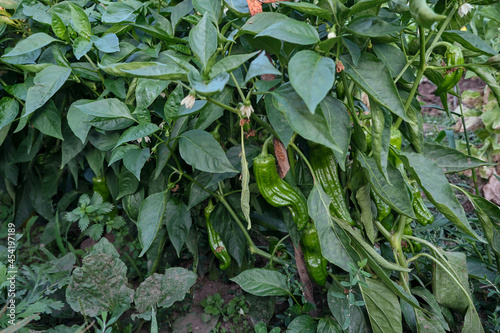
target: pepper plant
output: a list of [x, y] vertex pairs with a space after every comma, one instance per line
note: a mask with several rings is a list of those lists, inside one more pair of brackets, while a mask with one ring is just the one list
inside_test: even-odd
[[[158, 314], [182, 299], [209, 264], [248, 293], [261, 297], [286, 297], [295, 315], [287, 321], [289, 331], [443, 332], [459, 325], [462, 332], [484, 331], [469, 287], [465, 255], [444, 250], [435, 242], [413, 235], [412, 228], [436, 229], [453, 225], [454, 235], [486, 248], [496, 257], [496, 270], [500, 270], [500, 209], [473, 190], [450, 184], [446, 175], [491, 164], [440, 144], [425, 142], [417, 89], [424, 76], [435, 84], [445, 112], [451, 113], [446, 102], [448, 94], [459, 95], [454, 87], [464, 70], [478, 74], [499, 101], [497, 47], [465, 29], [478, 8], [494, 8], [495, 0], [439, 0], [432, 3], [419, 0], [317, 0], [273, 3], [257, 0], [74, 1], [0, 0], [0, 95], [0, 192], [5, 205], [14, 206], [11, 220], [19, 234], [28, 233], [34, 222], [44, 227], [41, 250], [53, 260], [74, 253], [78, 264], [64, 285], [66, 312], [44, 311], [61, 325], [70, 314], [78, 313], [81, 326], [98, 317], [104, 330], [138, 330], [147, 322], [153, 332], [163, 328]], [[77, 249], [85, 238], [72, 221], [87, 219], [90, 213], [111, 220], [121, 216], [105, 236], [119, 234], [114, 247], [104, 236], [87, 255]], [[456, 193], [472, 202], [479, 222], [470, 222]], [[100, 196], [106, 211], [91, 212], [85, 202]], [[279, 239], [286, 251], [267, 250], [266, 239]], [[30, 328], [43, 329], [55, 323], [42, 316]], [[100, 229], [90, 235], [99, 240], [104, 228], [99, 224]], [[292, 282], [283, 270], [297, 272]], [[441, 216], [441, 223], [433, 222], [432, 212]], [[352, 267], [363, 268], [362, 274], [352, 274]], [[88, 210], [76, 217], [82, 205]], [[300, 289], [289, 287], [299, 281]], [[129, 309], [133, 317], [122, 315]]]

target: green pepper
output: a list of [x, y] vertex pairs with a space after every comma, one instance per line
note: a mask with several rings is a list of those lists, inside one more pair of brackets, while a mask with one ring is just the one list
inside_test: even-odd
[[449, 69], [444, 76], [444, 80], [437, 88], [434, 94], [438, 96], [442, 93], [446, 93], [456, 85], [460, 80], [463, 73], [463, 68], [458, 67], [464, 63], [464, 58], [460, 47], [450, 45], [447, 50], [445, 54], [448, 66], [453, 66], [457, 65], [458, 68]]
[[307, 207], [307, 203], [303, 195], [297, 191], [291, 186], [280, 178], [277, 171], [274, 157], [267, 153], [268, 138], [265, 143], [261, 154], [254, 159], [253, 167], [254, 173], [259, 190], [265, 200], [274, 207], [287, 207], [290, 211], [299, 231], [305, 227], [309, 219]]
[[393, 214], [389, 214], [388, 216], [384, 218], [381, 222], [382, 226], [389, 232], [392, 232], [394, 227], [394, 216]]
[[272, 253], [274, 252], [278, 257], [285, 260], [289, 259], [288, 252], [287, 252], [285, 244], [282, 243], [278, 245], [279, 241], [279, 239], [271, 236], [267, 239], [269, 242], [269, 252]]
[[411, 181], [412, 195], [412, 204], [418, 223], [424, 226], [433, 223], [434, 219], [432, 213], [428, 210], [423, 201], [420, 190], [416, 181]]
[[93, 186], [93, 192], [96, 192], [102, 196], [103, 202], [111, 202], [110, 200], [111, 196], [106, 181], [104, 177], [94, 177], [92, 178]]
[[213, 211], [215, 207], [210, 199], [208, 206], [204, 210], [207, 227], [208, 237], [210, 247], [215, 256], [219, 259], [220, 263], [220, 268], [223, 270], [227, 269], [231, 263], [231, 258], [219, 234], [215, 230], [212, 225], [210, 219], [210, 215], [212, 211]]
[[330, 209], [330, 214], [335, 217], [342, 219], [354, 226], [356, 224], [350, 215], [349, 210], [345, 201], [341, 184], [338, 176], [336, 159], [333, 152], [330, 148], [316, 144], [310, 144], [309, 162], [310, 162], [317, 181], [331, 200]]
[[410, 0], [409, 6], [410, 8], [410, 13], [412, 17], [413, 17], [417, 24], [427, 28], [431, 28], [434, 23], [438, 21], [446, 18], [446, 16], [437, 14], [429, 7], [426, 0]]
[[312, 222], [308, 222], [302, 234], [300, 243], [306, 264], [307, 269], [310, 276], [318, 285], [322, 286], [325, 284], [328, 273], [326, 268], [327, 266], [327, 260], [323, 257], [316, 228]]
[[372, 189], [370, 189], [371, 197], [377, 209], [377, 217], [376, 217], [378, 221], [381, 221], [388, 216], [391, 212], [391, 208], [388, 204], [384, 202], [380, 196]]

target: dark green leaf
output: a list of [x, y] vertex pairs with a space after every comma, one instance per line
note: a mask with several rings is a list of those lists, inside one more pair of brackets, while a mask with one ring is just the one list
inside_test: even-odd
[[363, 297], [365, 301], [373, 331], [375, 333], [379, 333], [402, 332], [402, 318], [401, 311], [398, 299], [396, 295], [380, 281], [368, 278], [365, 282], [369, 287], [364, 287], [360, 285]]
[[152, 134], [159, 130], [158, 126], [152, 123], [144, 123], [130, 128], [125, 131], [121, 136], [115, 147], [115, 148], [121, 145], [121, 144], [143, 138]]
[[158, 62], [132, 62], [130, 63], [117, 63], [104, 66], [99, 63], [99, 67], [105, 72], [112, 75], [126, 77], [140, 77], [165, 80], [186, 80], [188, 71], [180, 66], [176, 63], [172, 62], [165, 64]]
[[404, 180], [400, 172], [396, 168], [389, 164], [387, 169], [388, 173], [388, 177], [391, 183], [391, 184], [388, 183], [378, 169], [374, 157], [368, 156], [360, 152], [359, 151], [357, 158], [364, 170], [365, 175], [369, 180], [373, 189], [382, 199], [385, 202], [398, 212], [412, 218], [415, 218], [411, 199], [408, 194]]
[[127, 118], [135, 121], [126, 104], [118, 99], [112, 98], [106, 99], [98, 100], [88, 103], [83, 104], [75, 105], [76, 108], [85, 113], [92, 116], [106, 118]]
[[130, 150], [125, 153], [123, 157], [123, 162], [125, 167], [131, 172], [132, 172], [137, 179], [140, 180], [140, 174], [142, 169], [144, 165], [150, 157], [150, 152], [149, 148], [144, 148], [140, 150]]
[[287, 284], [287, 280], [286, 276], [278, 272], [261, 268], [252, 268], [244, 271], [237, 276], [230, 279], [232, 281], [238, 284], [244, 291], [257, 296], [287, 296], [291, 294]]
[[292, 322], [288, 325], [287, 330], [287, 332], [292, 333], [315, 333], [317, 328], [317, 323], [313, 318], [308, 315], [301, 315], [292, 320]]
[[[0, 129], [1, 129], [8, 125], [12, 123], [17, 116], [19, 112], [19, 106], [18, 102], [14, 99], [9, 97], [3, 97], [0, 101]], [[1, 147], [1, 142], [0, 145]]]
[[63, 140], [63, 137], [61, 131], [61, 115], [54, 102], [51, 99], [47, 104], [36, 112], [31, 119], [32, 124], [39, 130], [46, 135], [47, 135]]
[[372, 151], [379, 170], [383, 175], [386, 180], [388, 180], [387, 168], [389, 148], [390, 143], [392, 120], [392, 115], [387, 109], [372, 102], [371, 105], [371, 114], [372, 126], [371, 130], [372, 134]]
[[264, 12], [257, 15], [253, 16], [248, 19], [245, 23], [241, 29], [242, 33], [248, 33], [254, 35], [258, 34], [263, 31], [270, 26], [281, 21], [287, 21], [292, 20], [287, 16], [279, 13], [271, 12]]
[[36, 33], [18, 42], [14, 48], [8, 53], [3, 55], [3, 57], [13, 57], [26, 54], [37, 50], [57, 40], [44, 33]]
[[354, 15], [368, 9], [379, 6], [380, 5], [389, 1], [390, 0], [362, 0], [358, 1], [350, 8], [349, 15]]
[[96, 36], [91, 36], [90, 40], [91, 40], [97, 49], [105, 53], [110, 53], [119, 52], [120, 50], [118, 37], [113, 33], [109, 33], [100, 38]]
[[420, 186], [425, 192], [426, 196], [443, 215], [449, 220], [456, 225], [459, 229], [478, 240], [484, 242], [481, 237], [477, 235], [470, 225], [466, 216], [463, 208], [454, 194], [446, 177], [439, 166], [424, 156], [420, 154], [408, 152], [406, 153], [401, 152], [399, 156], [406, 168], [410, 173], [418, 182]]
[[199, 58], [202, 63], [204, 70], [205, 70], [208, 63], [210, 57], [214, 54], [217, 49], [217, 31], [213, 24], [209, 19], [210, 13], [205, 13], [203, 17], [200, 21], [197, 26], [192, 29], [189, 35], [189, 43], [194, 54]]
[[476, 35], [468, 31], [454, 30], [448, 30], [444, 31], [442, 35], [443, 39], [451, 43], [456, 42], [460, 44], [464, 47], [472, 51], [478, 52], [490, 56], [497, 54], [497, 53], [489, 44]]
[[76, 136], [80, 139], [82, 143], [86, 141], [87, 137], [89, 131], [92, 126], [89, 123], [94, 117], [83, 112], [76, 107], [79, 105], [84, 104], [92, 102], [92, 100], [81, 99], [74, 102], [70, 107], [68, 111], [67, 116], [68, 123], [70, 127]]
[[284, 2], [280, 4], [287, 7], [290, 7], [300, 12], [314, 16], [318, 16], [327, 20], [331, 18], [330, 12], [327, 10], [319, 7], [311, 3], [303, 2], [297, 2], [299, 3], [291, 2]]
[[75, 4], [70, 2], [69, 5], [71, 12], [71, 17], [72, 25], [74, 29], [80, 36], [90, 40], [91, 34], [91, 27], [89, 19], [87, 15], [83, 10], [83, 9]]
[[335, 62], [330, 58], [323, 57], [314, 51], [304, 50], [295, 54], [290, 61], [288, 68], [290, 77], [290, 81], [295, 90], [304, 101], [310, 112], [314, 114], [317, 106], [322, 101], [333, 86], [335, 79], [336, 71], [335, 66]]
[[379, 17], [370, 17], [362, 16], [353, 20], [348, 24], [346, 28], [353, 33], [357, 35], [368, 37], [378, 37], [385, 36], [392, 33], [401, 31], [405, 28], [404, 26], [394, 25], [389, 23], [385, 21]]
[[453, 173], [483, 166], [493, 166], [493, 163], [486, 162], [475, 157], [467, 155], [455, 149], [435, 143], [425, 143], [423, 152], [425, 157], [435, 162], [438, 166], [442, 168], [445, 173]]
[[188, 210], [186, 205], [182, 201], [177, 198], [173, 198], [167, 203], [164, 216], [169, 238], [177, 252], [178, 257], [180, 257], [180, 253], [188, 235], [192, 223], [190, 211]]
[[265, 98], [266, 111], [269, 121], [274, 129], [277, 133], [282, 143], [287, 147], [293, 135], [294, 131], [290, 126], [287, 121], [284, 113], [283, 113], [273, 105], [273, 98]]
[[66, 81], [71, 73], [71, 69], [69, 68], [57, 66], [48, 66], [40, 72], [36, 74], [34, 81], [34, 85], [28, 89], [26, 103], [26, 111], [23, 117], [27, 116], [39, 108], [49, 100], [62, 86]]
[[214, 23], [217, 23], [221, 14], [222, 2], [221, 0], [193, 0], [193, 6], [196, 11], [202, 15], [203, 15], [207, 14]]
[[287, 20], [274, 23], [258, 34], [257, 37], [264, 36], [270, 37], [294, 44], [305, 45], [315, 44], [315, 43], [319, 42], [319, 37], [318, 33], [315, 28], [308, 24], [307, 23], [294, 20]]
[[307, 139], [324, 145], [330, 148], [340, 154], [344, 154], [332, 135], [337, 127], [331, 128], [326, 119], [322, 111], [318, 110], [315, 114], [311, 114], [304, 102], [294, 90], [292, 86], [288, 83], [281, 86], [273, 92], [272, 99], [274, 107], [284, 114], [290, 125], [297, 133]]
[[116, 197], [117, 200], [127, 195], [133, 194], [136, 192], [139, 185], [139, 181], [138, 180], [131, 172], [126, 169], [128, 168], [123, 167], [119, 175], [119, 193], [117, 199]]
[[208, 82], [204, 81], [200, 74], [193, 72], [189, 72], [188, 77], [189, 82], [191, 87], [198, 93], [203, 96], [212, 96], [218, 93], [222, 92], [229, 79], [229, 75], [227, 72], [223, 72], [218, 75], [214, 77]]
[[347, 271], [349, 271], [348, 263], [354, 264], [358, 259], [357, 253], [352, 248], [349, 243], [349, 240], [342, 229], [337, 226], [330, 216], [329, 209], [331, 200], [320, 186], [315, 186], [308, 197], [308, 211], [315, 224], [319, 237], [321, 247], [321, 251], [324, 257], [329, 261]]
[[281, 75], [280, 71], [276, 69], [267, 56], [265, 52], [261, 52], [258, 57], [251, 62], [245, 79], [245, 83], [251, 79], [257, 76], [268, 74]]
[[404, 107], [390, 74], [384, 64], [373, 55], [365, 52], [361, 56], [357, 65], [352, 64], [351, 57], [347, 56], [341, 57], [347, 75], [366, 92], [369, 96], [388, 109], [394, 114], [402, 118], [407, 122], [412, 123], [406, 114]]
[[219, 61], [211, 68], [210, 73], [210, 78], [213, 78], [218, 75], [224, 72], [230, 72], [234, 70], [256, 55], [260, 51], [258, 51], [248, 54], [231, 55], [224, 58]]
[[163, 192], [158, 192], [147, 197], [142, 203], [140, 207], [137, 223], [139, 238], [142, 249], [139, 257], [142, 257], [147, 251], [155, 239], [158, 232], [161, 227], [163, 221], [164, 213], [167, 201], [167, 194]]
[[232, 166], [225, 155], [219, 143], [213, 138], [211, 134], [205, 131], [197, 130], [192, 130], [182, 134], [179, 140], [179, 148], [181, 157], [189, 164], [202, 171], [215, 173], [232, 172], [236, 171]]

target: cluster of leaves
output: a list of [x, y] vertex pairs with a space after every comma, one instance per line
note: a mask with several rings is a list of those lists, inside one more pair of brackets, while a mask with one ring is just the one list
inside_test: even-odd
[[[463, 332], [479, 332], [483, 329], [470, 293], [464, 253], [445, 252], [430, 241], [401, 234], [406, 221], [416, 218], [404, 177], [413, 177], [432, 204], [444, 217], [442, 223], [429, 227], [453, 226], [455, 234], [479, 244], [488, 243], [497, 259], [500, 254], [500, 208], [483, 198], [450, 185], [445, 175], [491, 164], [438, 144], [424, 142], [422, 118], [415, 92], [423, 75], [439, 85], [448, 69], [439, 63], [448, 45], [456, 44], [466, 56], [464, 67], [474, 72], [489, 85], [497, 102], [498, 86], [494, 63], [485, 60], [497, 54], [498, 46], [460, 28], [471, 20], [472, 14], [461, 17], [456, 10], [463, 2], [438, 0], [434, 9], [448, 17], [429, 30], [416, 24], [406, 3], [385, 0], [280, 2], [277, 11], [265, 5], [265, 12], [250, 17], [247, 0], [75, 1], [0, 0], [0, 26], [2, 53], [0, 59], [0, 192], [5, 203], [13, 208], [12, 223], [29, 238], [32, 225], [43, 226], [37, 247], [50, 261], [84, 257], [74, 271], [62, 270], [62, 282], [53, 293], [29, 297], [25, 314], [44, 312], [63, 324], [65, 316], [53, 314], [62, 309], [80, 314], [80, 324], [97, 317], [99, 332], [136, 327], [149, 320], [153, 332], [158, 330], [157, 313], [180, 301], [207, 267], [206, 226], [202, 211], [209, 197], [218, 203], [210, 218], [234, 262], [227, 273], [248, 294], [269, 298], [271, 313], [279, 296], [290, 301], [289, 316], [282, 321], [289, 331], [348, 331], [401, 332], [404, 327], [418, 333], [430, 326], [437, 332], [449, 331], [457, 319], [449, 315], [450, 309], [463, 316]], [[271, 268], [296, 264], [292, 257], [276, 257], [257, 246], [265, 238], [285, 239], [285, 247], [299, 246], [301, 235], [287, 210], [271, 206], [262, 198], [250, 170], [264, 140], [271, 135], [276, 139], [275, 152], [286, 182], [307, 197], [307, 210], [318, 232], [322, 255], [330, 264], [325, 307], [316, 309], [321, 316], [308, 315], [316, 307], [305, 299], [306, 291], [291, 277]], [[331, 200], [313, 175], [307, 157], [310, 142], [331, 148], [338, 163], [344, 194], [357, 228], [329, 214]], [[400, 218], [400, 232], [391, 235], [380, 226], [371, 194], [379, 196]], [[86, 235], [97, 240], [107, 226], [106, 232], [121, 236], [114, 247], [104, 237], [87, 253], [77, 249]], [[479, 224], [470, 223], [453, 190], [463, 191], [475, 207]], [[402, 253], [401, 242], [412, 239], [423, 243], [427, 252], [416, 255]], [[93, 192], [92, 178], [105, 179], [111, 203]], [[402, 151], [390, 143], [391, 130], [400, 130], [405, 139]], [[404, 168], [402, 174], [389, 160], [389, 155], [397, 156]], [[33, 328], [45, 328], [55, 323], [43, 317]], [[266, 268], [257, 268], [256, 256], [268, 260]], [[412, 270], [415, 262], [437, 269]], [[487, 36], [489, 24], [474, 26]], [[129, 274], [124, 259], [129, 261], [137, 276]], [[42, 273], [34, 263], [24, 271]], [[130, 319], [122, 315], [128, 309], [135, 311]], [[482, 0], [474, 2], [488, 5], [495, 1]], [[49, 270], [41, 281], [51, 281]], [[433, 285], [433, 292], [421, 286]]]

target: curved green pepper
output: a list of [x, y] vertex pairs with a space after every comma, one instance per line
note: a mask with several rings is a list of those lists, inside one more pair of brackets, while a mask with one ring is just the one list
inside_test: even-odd
[[392, 232], [394, 227], [394, 216], [393, 214], [389, 214], [388, 216], [384, 218], [381, 222], [382, 226], [389, 232]]
[[231, 263], [231, 258], [219, 234], [215, 230], [212, 225], [210, 219], [210, 215], [212, 211], [213, 211], [215, 207], [210, 200], [208, 205], [204, 210], [207, 227], [208, 237], [210, 247], [215, 256], [219, 259], [220, 263], [220, 268], [223, 270], [227, 269]]
[[332, 150], [324, 146], [316, 144], [310, 144], [309, 162], [310, 162], [315, 175], [316, 179], [331, 200], [330, 209], [330, 214], [335, 217], [342, 219], [354, 226], [356, 224], [350, 215], [349, 210], [345, 201], [341, 184], [338, 176], [336, 159]]
[[429, 7], [426, 0], [410, 0], [409, 6], [410, 8], [410, 13], [412, 17], [413, 17], [417, 24], [427, 28], [431, 28], [432, 24], [438, 21], [446, 18], [446, 16], [437, 14]]
[[415, 180], [411, 181], [412, 191], [412, 198], [413, 196], [412, 204], [418, 223], [424, 226], [433, 223], [434, 219], [432, 213], [428, 210], [423, 201], [420, 190]]
[[328, 261], [323, 257], [316, 228], [312, 222], [308, 222], [302, 234], [300, 243], [306, 264], [307, 269], [310, 276], [318, 285], [322, 286], [325, 284], [328, 273], [326, 268]]
[[266, 142], [265, 144], [262, 153], [254, 159], [253, 167], [254, 173], [259, 190], [265, 200], [274, 207], [288, 207], [292, 215], [294, 221], [297, 226], [298, 230], [302, 230], [306, 225], [309, 220], [309, 218], [306, 201], [302, 194], [297, 191], [291, 186], [280, 178], [276, 169], [275, 158], [271, 155], [267, 153]]
[[391, 207], [383, 201], [381, 197], [372, 189], [370, 189], [371, 197], [377, 209], [377, 221], [381, 221], [388, 216], [391, 212]]
[[102, 196], [103, 202], [111, 202], [110, 199], [111, 197], [110, 192], [108, 188], [107, 183], [104, 177], [94, 177], [92, 178], [93, 186], [93, 192], [96, 192]]
[[448, 66], [453, 66], [457, 65], [458, 68], [448, 70], [444, 77], [443, 81], [437, 88], [434, 94], [438, 96], [442, 93], [446, 93], [456, 85], [460, 80], [463, 73], [463, 68], [458, 67], [464, 63], [464, 58], [460, 47], [450, 45], [447, 50], [445, 54], [446, 60]]

